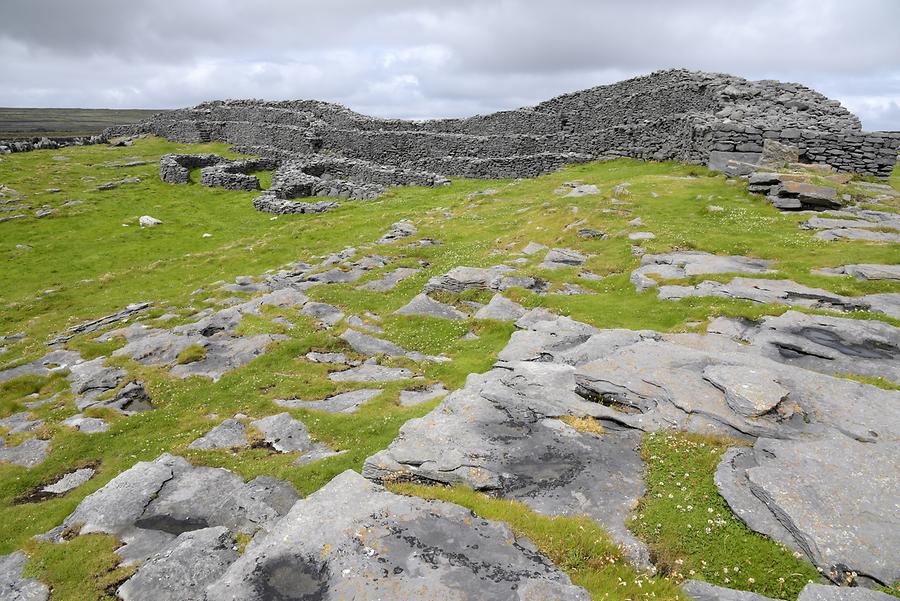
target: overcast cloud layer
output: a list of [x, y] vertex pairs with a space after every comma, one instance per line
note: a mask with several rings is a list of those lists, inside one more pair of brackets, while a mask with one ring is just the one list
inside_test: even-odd
[[799, 81], [837, 99], [860, 116], [866, 129], [900, 130], [900, 0], [630, 0], [624, 3], [595, 0], [261, 0], [245, 1], [181, 0], [2, 0], [0, 7], [0, 106], [173, 108], [218, 98], [321, 99], [343, 103], [358, 111], [379, 116], [413, 118], [463, 116], [532, 104], [556, 95], [666, 68], [679, 67], [731, 73], [749, 78]]

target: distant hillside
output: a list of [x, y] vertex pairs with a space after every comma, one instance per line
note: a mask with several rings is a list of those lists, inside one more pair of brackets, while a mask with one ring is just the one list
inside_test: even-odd
[[8, 108], [0, 107], [0, 139], [4, 139], [43, 136], [53, 137], [98, 134], [109, 126], [132, 123], [145, 119], [160, 111], [139, 109], [88, 109], [66, 108]]

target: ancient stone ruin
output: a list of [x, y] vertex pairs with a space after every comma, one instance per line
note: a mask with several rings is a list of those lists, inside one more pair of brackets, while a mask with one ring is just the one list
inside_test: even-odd
[[255, 100], [208, 101], [195, 107], [161, 113], [145, 123], [111, 129], [110, 134], [152, 133], [179, 142], [225, 141], [252, 153], [284, 161], [304, 155], [337, 156], [418, 171], [479, 178], [530, 177], [553, 170], [565, 164], [592, 160], [609, 155], [716, 165], [731, 158], [750, 163], [759, 161], [765, 140], [776, 140], [798, 147], [800, 162], [830, 165], [838, 170], [886, 178], [895, 164], [900, 134], [862, 131], [859, 119], [838, 103], [803, 85], [769, 80], [749, 81], [735, 76], [672, 69], [556, 97], [535, 106], [460, 119], [413, 121], [367, 117], [336, 104], [311, 100], [274, 102]]

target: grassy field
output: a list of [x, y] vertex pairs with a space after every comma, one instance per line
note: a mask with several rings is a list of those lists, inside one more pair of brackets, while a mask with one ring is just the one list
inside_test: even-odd
[[88, 109], [66, 108], [20, 108], [0, 107], [0, 139], [28, 138], [45, 136], [52, 137], [61, 137], [99, 134], [106, 128], [111, 126], [132, 123], [145, 119], [160, 111], [139, 109]]
[[[488, 370], [513, 331], [512, 324], [475, 320], [454, 322], [392, 315], [432, 277], [459, 265], [486, 266], [508, 261], [529, 241], [575, 249], [591, 255], [583, 268], [604, 278], [597, 281], [579, 279], [575, 268], [542, 273], [533, 261], [521, 271], [546, 278], [555, 289], [572, 282], [596, 294], [540, 296], [518, 289], [508, 295], [528, 307], [543, 306], [597, 326], [698, 332], [711, 316], [779, 314], [787, 307], [713, 298], [661, 301], [654, 292], [636, 293], [628, 275], [640, 262], [632, 252], [628, 222], [638, 216], [657, 238], [643, 243], [647, 252], [692, 249], [773, 259], [781, 277], [851, 295], [898, 290], [896, 284], [814, 275], [810, 269], [854, 263], [896, 263], [898, 247], [856, 242], [823, 242], [797, 227], [802, 216], [782, 213], [718, 175], [694, 166], [626, 160], [579, 165], [536, 179], [513, 182], [461, 180], [439, 190], [411, 187], [392, 190], [378, 200], [344, 202], [339, 209], [319, 215], [270, 216], [253, 210], [251, 193], [161, 183], [153, 162], [167, 152], [228, 152], [224, 144], [182, 145], [151, 138], [124, 148], [93, 146], [0, 157], [0, 182], [22, 197], [24, 217], [0, 225], [0, 335], [25, 334], [23, 340], [6, 342], [0, 368], [40, 357], [54, 333], [138, 301], [153, 303], [143, 320], [151, 325], [162, 313], [175, 313], [174, 325], [230, 295], [210, 284], [256, 274], [353, 246], [391, 258], [389, 269], [426, 263], [423, 271], [385, 294], [359, 290], [356, 283], [315, 287], [308, 294], [356, 316], [369, 312], [383, 316], [384, 337], [423, 354], [446, 354], [452, 362], [415, 364], [398, 358], [392, 364], [412, 366], [426, 377], [423, 385], [440, 382], [451, 390], [462, 386], [468, 373]], [[164, 368], [147, 367], [119, 357], [111, 361], [146, 382], [157, 409], [129, 417], [93, 410], [112, 424], [109, 432], [87, 436], [60, 425], [75, 412], [64, 378], [23, 377], [0, 385], [0, 418], [22, 409], [22, 397], [36, 391], [43, 397], [62, 391], [56, 401], [33, 411], [54, 441], [48, 461], [31, 470], [0, 464], [0, 554], [25, 547], [32, 556], [28, 570], [53, 584], [57, 599], [107, 599], [122, 573], [115, 569], [114, 542], [105, 537], [80, 537], [61, 546], [36, 543], [30, 538], [55, 526], [86, 496], [135, 463], [170, 451], [199, 464], [226, 467], [248, 478], [265, 473], [289, 481], [307, 495], [346, 469], [360, 469], [365, 458], [390, 444], [405, 421], [428, 413], [439, 401], [408, 408], [396, 402], [403, 383], [386, 385], [384, 393], [350, 415], [291, 409], [317, 439], [347, 453], [301, 467], [293, 466], [294, 458], [255, 447], [234, 452], [189, 450], [185, 447], [215, 424], [206, 414], [263, 416], [284, 411], [271, 402], [277, 398], [316, 398], [351, 388], [328, 380], [326, 367], [301, 360], [308, 350], [349, 350], [337, 336], [344, 326], [326, 332], [293, 309], [271, 309], [242, 323], [242, 333], [277, 332], [288, 336], [257, 359], [217, 380], [172, 378]], [[543, 518], [519, 506], [461, 489], [404, 488], [402, 492], [453, 500], [488, 518], [507, 520], [516, 531], [529, 537], [597, 599], [673, 599], [673, 583], [687, 576], [793, 600], [800, 582], [816, 575], [812, 566], [760, 536], [740, 528], [710, 481], [722, 442], [686, 440], [661, 436], [644, 439], [644, 454], [652, 460], [647, 482], [651, 492], [667, 492], [656, 470], [685, 469], [692, 488], [727, 524], [707, 532], [676, 511], [690, 499], [661, 503], [647, 497], [633, 527], [663, 560], [659, 576], [642, 576], [626, 565], [603, 532], [588, 520]], [[18, 497], [78, 465], [95, 462], [100, 465], [98, 476], [66, 496], [37, 503], [16, 503]], [[401, 219], [413, 219], [422, 237], [439, 239], [442, 246], [404, 248], [402, 243], [363, 249]], [[66, 343], [87, 358], [109, 355], [121, 342], [100, 342], [88, 334]], [[595, 183], [604, 193], [572, 199], [552, 192], [564, 181]], [[740, 540], [740, 578], [729, 577], [721, 550]], [[575, 220], [609, 234], [605, 240], [578, 238]], [[611, 189], [629, 181], [625, 204], [613, 204]], [[163, 221], [157, 228], [138, 228], [138, 217], [148, 214]], [[97, 185], [127, 177], [141, 180], [98, 192]], [[45, 205], [55, 212], [40, 219], [33, 212]], [[497, 195], [467, 196], [489, 188], [500, 190]], [[461, 339], [471, 329], [481, 336], [476, 340]], [[138, 160], [149, 163], [130, 167], [116, 165]], [[281, 315], [291, 326], [271, 322]]]

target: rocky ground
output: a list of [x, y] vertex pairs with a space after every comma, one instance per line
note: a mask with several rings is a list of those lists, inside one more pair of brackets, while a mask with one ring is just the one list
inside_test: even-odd
[[[343, 200], [328, 213], [272, 216], [253, 210], [255, 192], [201, 187], [195, 168], [186, 186], [159, 181], [157, 160], [165, 154], [210, 152], [233, 157], [220, 145], [180, 145], [144, 138], [127, 147], [92, 146], [3, 157], [0, 166], [3, 272], [0, 363], [0, 598], [7, 599], [626, 599], [765, 600], [887, 599], [897, 594], [900, 403], [900, 289], [895, 242], [898, 186], [832, 177], [829, 205], [798, 211], [748, 191], [748, 182], [685, 165], [624, 160], [578, 165], [535, 180], [455, 181], [443, 188], [401, 188], [369, 201]], [[271, 174], [257, 172], [264, 189]]]

